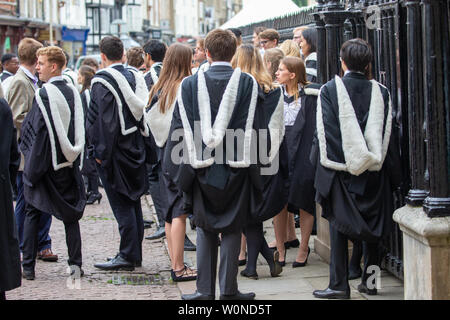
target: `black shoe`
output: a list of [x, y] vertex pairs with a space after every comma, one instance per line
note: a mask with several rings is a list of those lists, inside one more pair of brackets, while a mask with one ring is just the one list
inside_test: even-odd
[[191, 294], [183, 294], [181, 297], [182, 300], [215, 300], [215, 296], [207, 295], [202, 294], [197, 291], [195, 293]]
[[237, 294], [233, 295], [220, 295], [220, 300], [254, 300], [255, 298], [255, 293], [252, 292], [248, 293], [242, 293], [238, 291]]
[[361, 278], [362, 274], [362, 272], [360, 268], [359, 271], [355, 271], [350, 269], [348, 275], [348, 280], [352, 280]]
[[165, 228], [163, 227], [159, 227], [156, 232], [151, 235], [147, 237], [145, 237], [145, 239], [150, 240], [156, 240], [161, 238], [165, 236]]
[[329, 288], [328, 288], [324, 290], [316, 290], [312, 293], [316, 298], [327, 299], [350, 299], [350, 291], [343, 291], [333, 290]]
[[34, 270], [29, 270], [23, 269], [22, 272], [22, 278], [26, 279], [27, 280], [34, 280], [35, 278], [35, 274]]
[[364, 293], [368, 295], [377, 295], [377, 290], [376, 288], [372, 289], [370, 289], [365, 285], [362, 283], [360, 284], [359, 284], [357, 288], [360, 293]]
[[238, 260], [238, 266], [242, 266], [246, 265], [247, 260], [245, 259], [241, 260]]
[[150, 229], [152, 225], [154, 222], [154, 221], [145, 220], [143, 221], [144, 229]]
[[297, 239], [294, 240], [285, 242], [285, 249], [294, 248], [298, 248], [300, 244], [299, 240]]
[[[285, 266], [286, 262], [286, 258], [287, 250], [285, 250], [284, 261], [280, 262], [278, 259], [279, 264], [283, 267]], [[278, 257], [279, 259], [279, 255], [278, 253]]]
[[184, 247], [184, 251], [196, 251], [196, 247], [191, 241], [188, 237], [189, 236], [185, 235]]
[[135, 264], [124, 259], [119, 255], [113, 259], [105, 263], [94, 264], [94, 268], [95, 267], [102, 270], [111, 271], [121, 270], [130, 271], [134, 271], [135, 265]]
[[276, 251], [274, 253], [274, 264], [273, 268], [270, 269], [271, 276], [273, 277], [277, 277], [282, 271], [282, 265], [279, 261], [279, 253], [280, 252]]
[[[193, 271], [189, 267], [185, 265], [183, 269], [179, 271], [177, 271], [171, 270], [171, 275], [172, 281], [177, 282], [193, 281], [197, 279], [197, 275], [192, 275], [188, 273], [188, 269], [189, 270]], [[182, 274], [178, 276], [175, 274], [178, 272], [182, 272]]]
[[247, 271], [247, 269], [245, 269], [240, 272], [241, 276], [243, 276], [254, 280], [258, 280], [258, 275], [256, 271], [252, 273], [252, 272]]
[[90, 193], [90, 194], [86, 203], [88, 205], [93, 205], [97, 200], [99, 205], [100, 204], [102, 197], [101, 193]]
[[306, 260], [304, 262], [300, 262], [294, 261], [293, 265], [291, 266], [294, 268], [302, 267], [306, 266], [308, 258], [310, 254], [310, 249], [308, 246], [308, 252]]

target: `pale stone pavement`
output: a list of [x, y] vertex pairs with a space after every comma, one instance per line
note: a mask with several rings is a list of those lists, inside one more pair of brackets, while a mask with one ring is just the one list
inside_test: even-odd
[[[35, 281], [22, 280], [22, 286], [7, 293], [7, 299], [14, 300], [174, 300], [180, 300], [182, 293], [191, 293], [195, 291], [195, 281], [174, 284], [170, 279], [170, 262], [167, 250], [167, 243], [163, 240], [143, 240], [143, 267], [131, 272], [106, 272], [94, 268], [94, 264], [116, 254], [118, 250], [120, 238], [117, 225], [103, 189], [100, 189], [103, 194], [101, 204], [87, 206], [83, 217], [80, 222], [83, 245], [83, 267], [85, 274], [79, 282], [73, 283], [68, 288], [67, 253], [63, 223], [54, 218], [50, 232], [54, 252], [60, 256], [57, 263], [43, 262], [38, 260], [36, 267], [36, 277]], [[288, 249], [286, 264], [279, 278], [271, 278], [267, 264], [260, 255], [258, 263], [259, 280], [253, 280], [238, 275], [239, 289], [244, 292], [255, 291], [257, 300], [313, 300], [312, 290], [326, 288], [328, 284], [328, 266], [313, 250], [313, 236], [309, 242], [312, 250], [306, 267], [293, 269], [292, 265], [298, 249]], [[351, 280], [351, 298], [358, 300], [372, 299], [403, 300], [403, 283], [383, 270], [381, 282], [382, 288], [377, 296], [366, 296], [357, 291], [358, 280]], [[150, 196], [142, 197], [142, 205], [145, 219], [155, 219], [154, 209]], [[265, 222], [266, 238], [269, 243], [274, 239], [273, 229], [270, 220]], [[185, 252], [185, 262], [195, 268], [195, 252]], [[195, 243], [196, 235], [187, 222], [187, 232], [191, 240]], [[154, 232], [154, 228], [145, 230], [146, 236]], [[298, 237], [300, 229], [296, 229]], [[246, 267], [239, 267], [240, 271]], [[217, 283], [217, 296], [219, 292]]]

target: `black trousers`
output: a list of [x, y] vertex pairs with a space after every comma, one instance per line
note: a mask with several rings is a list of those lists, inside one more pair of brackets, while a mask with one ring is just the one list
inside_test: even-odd
[[153, 165], [147, 165], [147, 168], [149, 184], [150, 193], [155, 209], [158, 220], [159, 225], [160, 229], [165, 227], [165, 221], [162, 215], [163, 207], [163, 201], [161, 195], [160, 186], [160, 182], [159, 178], [161, 171], [161, 167], [160, 163]]
[[[350, 291], [348, 280], [348, 270], [349, 266], [348, 251], [348, 242], [349, 238], [344, 234], [340, 232], [330, 224], [330, 243], [331, 247], [330, 260], [330, 277], [329, 288], [335, 290], [346, 291]], [[368, 266], [374, 265], [379, 266], [378, 255], [378, 243], [373, 243], [363, 242], [364, 260], [364, 267], [362, 277], [362, 283], [366, 283], [367, 279], [372, 275], [367, 273]]]
[[[218, 248], [218, 233], [214, 233], [197, 227], [197, 291], [206, 295], [215, 295], [216, 278], [217, 272]], [[241, 232], [234, 233], [222, 233], [222, 238], [220, 248], [219, 280], [220, 292], [223, 295], [233, 295], [237, 294], [238, 290], [237, 276], [238, 272], [238, 260], [240, 248]]]
[[246, 270], [250, 272], [256, 272], [257, 259], [260, 252], [267, 262], [270, 268], [272, 269], [274, 265], [273, 255], [273, 251], [269, 247], [263, 233], [263, 223], [261, 222], [259, 223], [251, 224], [247, 225], [244, 229], [244, 233], [246, 237], [247, 243], [247, 261]]
[[97, 166], [98, 172], [101, 179], [102, 180], [107, 197], [119, 227], [119, 232], [121, 238], [119, 252], [120, 256], [127, 261], [137, 263], [142, 262], [142, 243], [144, 236], [144, 227], [141, 203], [140, 199], [134, 201], [121, 194], [117, 193], [109, 184], [104, 171], [100, 166]]
[[[22, 263], [23, 268], [27, 270], [34, 270], [38, 249], [38, 233], [39, 222], [42, 216], [42, 212], [27, 203], [25, 209], [26, 212], [24, 224], [23, 262]], [[82, 266], [82, 253], [81, 249], [82, 245], [79, 225], [78, 221], [70, 223], [64, 222], [66, 237], [66, 242], [68, 250], [68, 264], [73, 265]]]

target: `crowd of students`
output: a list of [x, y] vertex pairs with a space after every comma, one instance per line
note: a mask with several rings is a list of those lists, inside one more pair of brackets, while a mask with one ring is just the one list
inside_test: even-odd
[[[290, 248], [299, 248], [292, 268], [305, 267], [310, 254], [309, 239], [315, 231], [315, 202], [323, 206], [323, 216], [330, 221], [331, 247], [330, 286], [313, 294], [319, 298], [350, 298], [346, 238], [364, 247], [365, 263], [361, 272], [361, 250], [352, 260], [349, 271], [363, 278], [359, 290], [374, 295], [377, 289], [367, 288], [367, 267], [377, 263], [376, 245], [389, 230], [392, 205], [390, 191], [397, 183], [397, 152], [390, 140], [392, 121], [390, 98], [387, 89], [370, 78], [372, 53], [368, 44], [359, 38], [346, 42], [341, 51], [343, 78], [337, 77], [323, 86], [317, 83], [316, 29], [303, 27], [294, 30], [292, 39], [280, 43], [280, 34], [274, 29], [255, 28], [252, 44], [243, 43], [239, 29], [211, 31], [204, 39], [198, 39], [195, 49], [179, 43], [168, 46], [156, 40], [125, 51], [120, 38], [109, 36], [100, 40], [101, 66], [93, 59], [86, 59], [76, 74], [67, 67], [68, 58], [59, 47], [44, 47], [34, 39], [24, 39], [19, 45], [18, 59], [20, 66], [3, 91], [6, 100], [0, 100], [8, 109], [5, 141], [11, 161], [2, 165], [16, 190], [15, 219], [11, 221], [12, 193], [2, 200], [10, 204], [6, 214], [11, 240], [8, 267], [0, 276], [0, 291], [4, 292], [20, 285], [20, 276], [33, 281], [36, 258], [54, 262], [58, 258], [51, 250], [49, 231], [52, 216], [64, 221], [70, 266], [82, 269], [81, 240], [79, 222], [86, 204], [101, 203], [99, 184], [103, 186], [118, 224], [121, 239], [118, 253], [94, 265], [101, 270], [132, 270], [142, 266], [144, 226], [152, 223], [142, 220], [141, 196], [151, 194], [158, 219], [156, 232], [147, 239], [167, 238], [173, 281], [197, 281], [197, 292], [181, 297], [186, 300], [209, 300], [215, 298], [216, 269], [220, 245], [219, 285], [222, 299], [254, 299], [255, 293], [240, 293], [237, 280], [238, 266], [245, 265], [241, 276], [258, 279], [257, 258], [260, 253], [267, 262], [272, 277], [278, 277], [286, 265], [286, 251]], [[268, 244], [264, 236], [263, 222], [273, 218], [275, 242]], [[197, 250], [197, 269], [184, 263], [184, 250]], [[196, 247], [186, 236], [187, 218], [198, 233]], [[10, 67], [3, 60], [5, 78]], [[296, 224], [300, 229], [300, 241], [296, 234]], [[20, 264], [19, 247], [23, 255]], [[265, 172], [275, 165], [276, 170]]]

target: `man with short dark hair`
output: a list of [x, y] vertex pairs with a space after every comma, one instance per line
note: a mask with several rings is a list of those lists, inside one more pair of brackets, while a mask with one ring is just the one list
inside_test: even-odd
[[96, 263], [95, 267], [104, 270], [126, 270], [131, 271], [142, 265], [142, 243], [144, 232], [141, 197], [148, 188], [145, 164], [146, 155], [143, 137], [141, 131], [141, 122], [148, 97], [148, 92], [143, 78], [136, 77], [132, 72], [124, 67], [122, 60], [124, 50], [122, 41], [118, 37], [107, 36], [101, 40], [99, 44], [102, 62], [105, 68], [96, 73], [92, 81], [90, 106], [87, 117], [87, 130], [88, 140], [91, 144], [88, 148], [89, 156], [97, 160], [97, 168], [114, 215], [118, 223], [120, 235], [120, 246], [118, 254], [105, 263]]
[[[36, 76], [36, 66], [37, 60], [36, 53], [43, 45], [39, 42], [31, 38], [25, 38], [20, 41], [18, 48], [18, 55], [20, 63], [19, 69], [11, 79], [8, 95], [6, 97], [11, 108], [13, 115], [14, 124], [17, 129], [18, 139], [21, 134], [22, 124], [26, 116], [31, 109], [35, 96], [35, 92], [38, 88], [38, 79]], [[58, 256], [54, 254], [51, 249], [51, 239], [49, 232], [52, 220], [52, 215], [43, 212], [39, 223], [38, 258], [44, 261], [53, 262], [58, 261]], [[23, 250], [23, 230], [25, 215], [25, 210], [26, 202], [24, 196], [24, 184], [23, 179], [24, 161], [22, 157], [16, 180], [17, 184], [17, 200], [15, 210], [16, 223], [18, 230], [19, 241], [21, 250]]]
[[[237, 277], [241, 235], [242, 228], [246, 223], [250, 207], [250, 200], [255, 190], [250, 177], [252, 169], [249, 159], [245, 155], [251, 153], [245, 146], [243, 163], [236, 160], [241, 158], [242, 154], [227, 153], [226, 159], [197, 159], [196, 146], [202, 146], [198, 154], [207, 154], [205, 145], [194, 143], [193, 132], [202, 136], [195, 136], [195, 141], [204, 141], [208, 148], [214, 149], [222, 144], [226, 146], [226, 139], [219, 132], [246, 130], [247, 136], [255, 115], [258, 85], [250, 75], [241, 72], [239, 68], [233, 70], [230, 62], [235, 54], [237, 46], [236, 38], [231, 31], [217, 29], [210, 32], [205, 39], [206, 53], [211, 66], [208, 71], [199, 70], [197, 74], [185, 79], [182, 83], [173, 117], [170, 138], [167, 143], [162, 169], [164, 173], [171, 177], [181, 190], [186, 194], [187, 204], [192, 205], [197, 233], [197, 291], [193, 294], [181, 296], [185, 300], [214, 300], [215, 290], [219, 234], [221, 234], [219, 277], [221, 300], [250, 300], [255, 298], [255, 293], [244, 294], [238, 291]], [[183, 152], [183, 163], [179, 164], [177, 159], [172, 159], [172, 154], [179, 142], [180, 133], [187, 148]], [[203, 128], [205, 114], [209, 114], [211, 119], [206, 121], [207, 128]], [[202, 130], [192, 129], [201, 120]], [[211, 135], [206, 137], [208, 131]]]
[[144, 57], [146, 67], [150, 70], [144, 75], [149, 90], [151, 90], [152, 86], [158, 81], [159, 77], [162, 67], [162, 63], [164, 59], [167, 50], [167, 46], [163, 43], [157, 40], [150, 40], [145, 44], [143, 48], [145, 53], [145, 59]]
[[25, 162], [23, 175], [26, 206], [26, 215], [24, 223], [23, 268], [23, 277], [28, 280], [35, 280], [35, 262], [38, 249], [38, 225], [44, 211], [53, 215], [64, 223], [68, 253], [68, 261], [72, 275], [81, 276], [82, 257], [80, 227], [78, 221], [82, 217], [86, 203], [86, 196], [83, 182], [79, 167], [82, 153], [84, 149], [85, 139], [84, 114], [81, 99], [77, 89], [71, 84], [66, 83], [61, 76], [63, 66], [67, 63], [62, 49], [55, 46], [42, 48], [37, 51], [38, 63], [36, 69], [41, 80], [45, 83], [42, 89], [37, 90], [33, 105], [24, 122], [22, 128], [20, 148], [24, 155]]
[[73, 70], [68, 67], [69, 61], [70, 63], [70, 58], [69, 54], [65, 51], [64, 50], [64, 54], [66, 58], [66, 63], [64, 67], [63, 68], [62, 75], [64, 80], [69, 83], [75, 85], [73, 86], [79, 87], [79, 85], [77, 81], [78, 76], [77, 75]]
[[260, 33], [259, 35], [261, 48], [265, 50], [271, 49], [272, 48], [276, 48], [279, 44], [280, 36], [278, 32], [274, 29], [266, 29], [266, 30]]
[[8, 53], [9, 54], [4, 54], [1, 59], [1, 63], [2, 65], [3, 71], [0, 75], [0, 79], [2, 83], [4, 81], [8, 78], [12, 76], [16, 73], [19, 68], [19, 61], [16, 55]]

